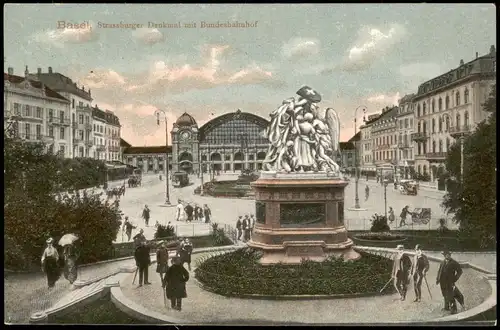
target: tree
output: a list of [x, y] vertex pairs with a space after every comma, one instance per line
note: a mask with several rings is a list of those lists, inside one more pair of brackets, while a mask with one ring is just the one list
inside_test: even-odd
[[488, 99], [483, 105], [483, 110], [490, 113], [488, 118], [478, 124], [477, 129], [463, 141], [464, 166], [464, 178], [461, 177], [460, 168], [460, 145], [458, 141], [453, 145], [448, 153], [446, 162], [450, 186], [442, 204], [448, 213], [454, 213], [454, 221], [460, 224], [460, 229], [464, 234], [473, 235], [483, 244], [489, 244], [495, 242], [496, 224], [496, 84], [492, 89]]
[[[118, 203], [110, 204], [101, 200], [100, 194], [88, 193], [83, 194], [71, 192], [87, 179], [85, 175], [89, 173], [83, 168], [78, 168], [78, 161], [63, 159], [47, 151], [46, 153], [44, 144], [30, 143], [4, 134], [4, 220], [5, 226], [4, 231], [6, 244], [4, 246], [5, 265], [9, 267], [27, 267], [29, 263], [38, 264], [46, 239], [50, 236], [57, 241], [64, 233], [73, 233], [80, 237], [81, 261], [91, 262], [108, 258], [120, 226], [121, 214]], [[60, 191], [70, 191], [64, 194]], [[92, 178], [87, 182], [94, 182]]]

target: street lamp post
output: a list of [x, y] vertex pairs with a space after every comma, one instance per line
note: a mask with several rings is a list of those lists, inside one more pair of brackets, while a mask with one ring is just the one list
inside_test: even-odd
[[173, 206], [170, 202], [169, 187], [169, 171], [168, 150], [168, 121], [166, 112], [163, 110], [158, 109], [153, 113], [156, 115], [157, 119], [157, 125], [160, 125], [160, 114], [161, 112], [164, 116], [165, 120], [165, 136], [166, 140], [165, 155], [165, 176], [166, 192], [166, 196], [164, 206]]
[[385, 213], [385, 217], [387, 220], [387, 191], [388, 181], [386, 178], [384, 181], [384, 199]]
[[[355, 147], [355, 204], [354, 209], [360, 209], [359, 196], [359, 164], [358, 153], [358, 149], [356, 145], [357, 141], [356, 140], [354, 141]], [[357, 111], [362, 108], [365, 115], [366, 111], [366, 107], [362, 105], [363, 106], [359, 106], [355, 109], [354, 120], [354, 136], [356, 136], [357, 132]]]

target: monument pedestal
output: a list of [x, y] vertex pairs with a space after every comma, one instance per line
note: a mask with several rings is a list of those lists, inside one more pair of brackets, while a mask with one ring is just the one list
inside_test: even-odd
[[320, 262], [332, 255], [348, 260], [355, 260], [360, 258], [359, 254], [352, 249], [353, 241], [348, 238], [346, 229], [343, 223], [344, 209], [344, 192], [347, 182], [323, 172], [309, 173], [289, 173], [261, 172], [261, 177], [251, 184], [255, 191], [256, 209], [256, 221], [252, 237], [247, 245], [264, 252], [260, 262], [264, 264], [274, 264], [278, 263], [299, 264], [303, 258]]

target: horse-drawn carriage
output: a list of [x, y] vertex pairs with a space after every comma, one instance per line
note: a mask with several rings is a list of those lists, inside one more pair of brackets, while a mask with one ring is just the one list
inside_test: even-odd
[[431, 219], [431, 209], [429, 208], [416, 208], [411, 212], [412, 218], [412, 222], [416, 224], [428, 224]]
[[133, 175], [129, 177], [128, 182], [128, 187], [136, 187], [141, 186], [141, 177], [137, 175]]
[[402, 180], [400, 181], [399, 190], [401, 194], [412, 195], [417, 195], [418, 188], [418, 184], [415, 181], [411, 180]]

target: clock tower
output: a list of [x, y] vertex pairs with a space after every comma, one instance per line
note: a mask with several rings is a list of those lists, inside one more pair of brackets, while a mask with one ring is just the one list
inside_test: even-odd
[[187, 113], [183, 113], [173, 125], [173, 128], [171, 133], [172, 147], [172, 171], [174, 172], [183, 171], [189, 173], [199, 173], [199, 149], [198, 126], [194, 118]]

